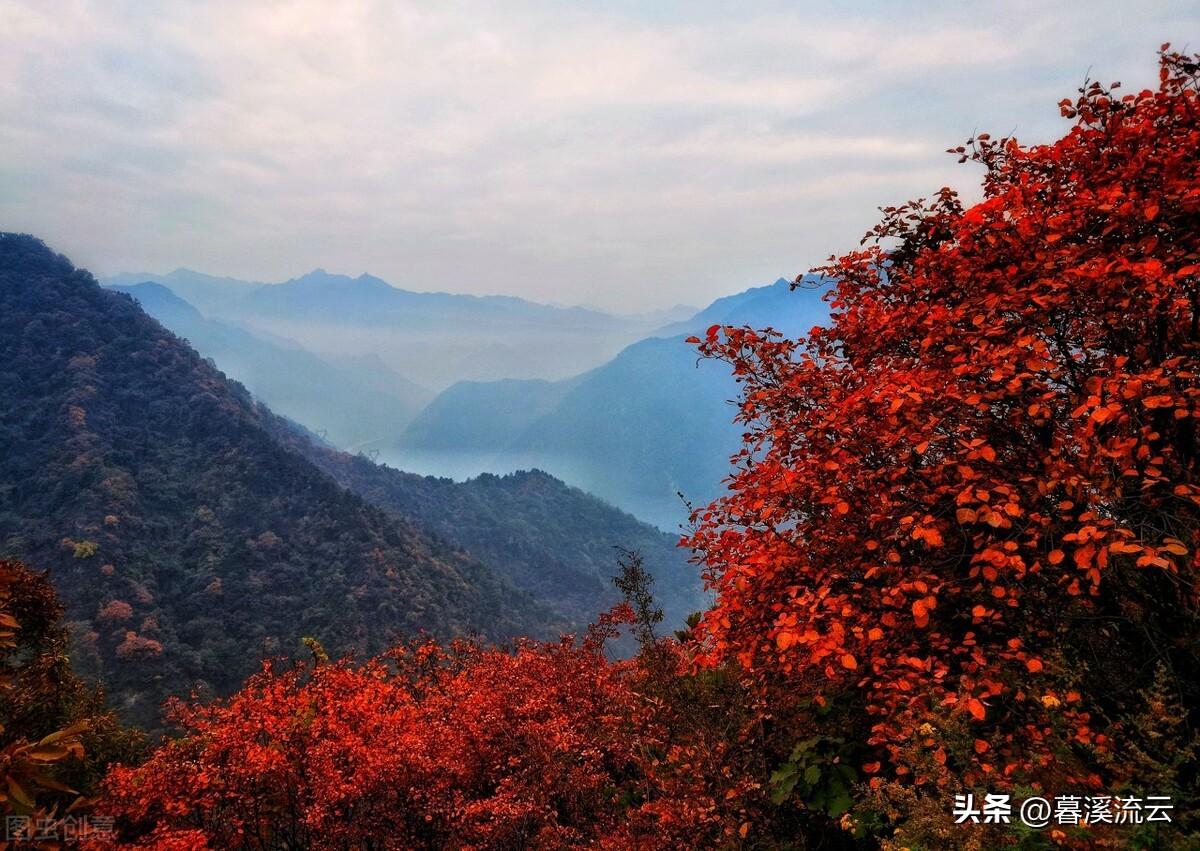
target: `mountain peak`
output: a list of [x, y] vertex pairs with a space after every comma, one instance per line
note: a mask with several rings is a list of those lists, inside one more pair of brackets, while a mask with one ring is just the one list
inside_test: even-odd
[[381, 285], [391, 289], [397, 289], [386, 281], [376, 276], [366, 273], [361, 273], [354, 281], [374, 285]]
[[198, 310], [167, 287], [155, 281], [145, 281], [136, 284], [111, 286], [109, 289], [127, 294], [136, 300], [146, 312], [161, 320], [167, 316], [185, 318], [192, 320], [199, 319], [201, 315]]
[[30, 234], [11, 232], [0, 232], [0, 257], [14, 261], [19, 258], [26, 263], [35, 263], [40, 268], [58, 267], [69, 264], [66, 258], [56, 253], [40, 239]]
[[332, 273], [320, 266], [303, 275], [289, 280], [278, 286], [299, 285], [304, 285], [323, 288], [328, 287], [351, 288], [358, 290], [392, 290], [396, 289], [382, 279], [364, 272], [356, 277], [339, 273]]
[[318, 267], [302, 275], [283, 282], [283, 285], [291, 284], [306, 283], [326, 284], [333, 283], [343, 283], [352, 280], [349, 276], [334, 273], [330, 273], [322, 267]]

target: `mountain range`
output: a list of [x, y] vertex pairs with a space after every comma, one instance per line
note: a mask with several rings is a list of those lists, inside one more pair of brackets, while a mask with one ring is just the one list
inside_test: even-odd
[[367, 273], [354, 277], [318, 269], [281, 283], [269, 284], [210, 276], [183, 269], [164, 275], [123, 273], [104, 280], [107, 286], [124, 287], [147, 282], [161, 284], [199, 310], [207, 318], [233, 323], [263, 336], [293, 341], [328, 361], [347, 356], [376, 355], [395, 371], [432, 390], [440, 390], [457, 381], [514, 378], [559, 379], [597, 365], [662, 323], [661, 313], [619, 316], [591, 309], [545, 305], [510, 296], [478, 296], [402, 289]]
[[[401, 290], [369, 274], [352, 277], [319, 270], [281, 284], [260, 284], [178, 270], [159, 279], [226, 318], [208, 318], [179, 298], [172, 300], [152, 283], [120, 284], [129, 274], [109, 280], [109, 286], [134, 294], [149, 311], [276, 410], [320, 433], [341, 449], [370, 450], [398, 469], [463, 480], [487, 472], [499, 474], [539, 467], [663, 529], [673, 529], [688, 516], [688, 505], [704, 504], [717, 496], [741, 437], [728, 402], [737, 393], [726, 365], [698, 360], [685, 338], [715, 324], [773, 328], [792, 337], [829, 318], [821, 280], [809, 277], [798, 289], [785, 279], [721, 298], [679, 320], [680, 307], [666, 314], [617, 317], [593, 310], [551, 307], [509, 297], [481, 297]], [[613, 343], [616, 337], [640, 336], [590, 368], [555, 379], [532, 377], [510, 360], [517, 340], [525, 353], [561, 372], [573, 359], [594, 360], [601, 353], [589, 349], [599, 338]], [[450, 375], [473, 375], [473, 367], [460, 358], [465, 339], [479, 345], [473, 356], [504, 378], [456, 380], [435, 396], [403, 375], [415, 375], [435, 386]]]
[[719, 300], [687, 321], [672, 323], [620, 352], [609, 363], [563, 381], [460, 382], [439, 394], [381, 454], [394, 465], [418, 471], [439, 470], [458, 476], [538, 467], [663, 528], [674, 528], [688, 517], [687, 504], [703, 505], [720, 494], [731, 456], [741, 444], [741, 430], [733, 424], [736, 385], [727, 364], [700, 359], [686, 339], [713, 324], [772, 328], [797, 337], [829, 319], [824, 285], [812, 277], [797, 289], [784, 279]]
[[220, 369], [246, 386], [258, 398], [273, 410], [321, 432], [336, 445], [351, 448], [380, 439], [380, 435], [405, 426], [434, 395], [387, 367], [377, 355], [365, 355], [332, 361], [320, 358], [295, 344], [262, 335], [225, 321], [206, 318], [194, 307], [161, 284], [146, 282], [137, 284], [112, 286], [113, 290], [131, 295], [148, 314], [214, 361]]
[[[405, 475], [337, 451], [278, 414], [142, 310], [147, 301], [168, 321], [203, 321], [159, 291], [113, 292], [32, 237], [0, 233], [0, 504], [0, 553], [48, 570], [67, 608], [76, 647], [72, 657], [84, 673], [104, 681], [111, 699], [132, 719], [153, 726], [161, 698], [198, 688], [219, 693], [232, 689], [265, 656], [294, 654], [305, 636], [315, 637], [332, 653], [375, 651], [399, 636], [480, 634], [495, 640], [574, 628], [615, 598], [605, 581], [615, 569], [614, 547], [635, 546], [646, 552], [676, 615], [701, 599], [695, 574], [669, 537], [542, 473], [488, 478], [464, 484]], [[206, 333], [234, 333], [196, 325]]]

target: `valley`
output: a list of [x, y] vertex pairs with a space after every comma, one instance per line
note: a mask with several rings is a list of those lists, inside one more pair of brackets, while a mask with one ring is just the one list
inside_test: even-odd
[[[631, 317], [539, 305], [511, 297], [479, 297], [403, 291], [367, 274], [354, 278], [318, 270], [280, 285], [254, 284], [178, 270], [165, 276], [125, 274], [106, 279], [106, 286], [134, 295], [146, 310], [278, 412], [292, 418], [344, 450], [362, 453], [403, 471], [464, 481], [484, 473], [500, 475], [538, 468], [668, 532], [687, 521], [688, 505], [703, 505], [718, 496], [742, 434], [732, 423], [737, 385], [722, 364], [699, 361], [685, 338], [715, 324], [774, 328], [787, 335], [801, 335], [829, 318], [821, 284], [814, 278], [795, 290], [784, 280], [731, 295], [679, 319], [686, 308]], [[184, 300], [185, 295], [211, 312], [211, 319]]]
[[[125, 717], [154, 728], [163, 698], [192, 691], [220, 695], [240, 683], [266, 657], [295, 655], [309, 637], [336, 653], [372, 654], [405, 635], [478, 636], [494, 641], [580, 629], [620, 597], [611, 584], [620, 547], [637, 547], [655, 576], [672, 625], [705, 606], [697, 572], [674, 537], [542, 472], [457, 482], [400, 472], [334, 448], [333, 435], [352, 445], [359, 413], [375, 424], [404, 420], [403, 400], [413, 389], [368, 354], [351, 379], [346, 367], [223, 320], [207, 318], [168, 289], [152, 282], [106, 288], [32, 236], [2, 233], [0, 242], [0, 442], [0, 555], [47, 569], [66, 607], [76, 670], [103, 685]], [[225, 373], [247, 377], [254, 393]]]

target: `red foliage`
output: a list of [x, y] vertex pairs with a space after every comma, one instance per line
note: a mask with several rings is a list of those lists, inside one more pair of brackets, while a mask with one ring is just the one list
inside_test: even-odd
[[627, 830], [617, 798], [636, 771], [642, 742], [634, 728], [641, 711], [618, 666], [608, 664], [595, 645], [576, 646], [566, 640], [560, 645], [521, 644], [512, 654], [459, 643], [446, 651], [430, 643], [392, 652], [389, 657], [358, 666], [340, 662], [260, 674], [230, 701], [208, 706], [178, 705], [174, 713], [188, 735], [161, 748], [146, 765], [115, 770], [108, 780], [108, 808], [126, 824], [145, 827], [142, 847], [253, 848], [268, 834], [276, 847], [370, 847], [547, 848], [605, 839]]
[[[729, 361], [744, 389], [740, 417], [749, 434], [729, 496], [695, 514], [689, 544], [698, 550], [719, 599], [700, 626], [708, 662], [737, 661], [782, 702], [802, 693], [842, 691], [860, 702], [874, 746], [896, 775], [924, 781], [939, 773], [905, 755], [918, 726], [937, 716], [974, 730], [978, 758], [960, 768], [968, 785], [987, 775], [1014, 778], [1052, 766], [1048, 732], [1064, 719], [1077, 748], [1061, 769], [1085, 784], [1110, 746], [1103, 713], [1116, 710], [1102, 690], [1147, 661], [1147, 638], [1125, 635], [1123, 623], [1164, 638], [1148, 661], [1171, 655], [1184, 683], [1196, 668], [1193, 638], [1200, 523], [1196, 421], [1200, 410], [1200, 74], [1193, 58], [1163, 53], [1160, 89], [1122, 97], [1094, 84], [1060, 107], [1074, 125], [1064, 139], [1037, 148], [981, 135], [957, 153], [986, 167], [985, 200], [964, 211], [953, 193], [887, 210], [870, 246], [822, 269], [836, 284], [832, 325], [799, 342], [748, 329], [713, 327], [699, 344], [702, 353]], [[1075, 675], [1075, 665], [1090, 666], [1092, 694], [1061, 703], [1048, 688]]]
[[712, 847], [746, 832], [767, 797], [745, 767], [762, 763], [752, 740], [727, 734], [759, 723], [730, 677], [689, 677], [680, 644], [665, 641], [651, 646], [640, 659], [611, 663], [603, 653], [604, 642], [637, 617], [627, 604], [603, 615], [581, 643], [567, 637], [554, 644], [523, 642], [510, 652], [459, 642], [445, 648], [430, 642], [401, 647], [365, 664], [329, 663], [319, 644], [309, 639], [315, 663], [275, 671], [268, 665], [231, 699], [209, 705], [178, 702], [170, 710], [184, 736], [163, 743], [146, 763], [111, 770], [98, 809], [116, 818], [121, 834], [114, 842], [90, 846], [157, 849], [360, 848], [554, 849], [584, 845], [608, 849]]
[[142, 636], [131, 630], [125, 632], [124, 638], [116, 648], [116, 656], [121, 659], [128, 659], [142, 657], [157, 657], [163, 654], [163, 646], [159, 641]]
[[133, 610], [129, 603], [119, 600], [113, 600], [98, 609], [96, 620], [103, 622], [119, 622], [129, 620], [133, 615]]

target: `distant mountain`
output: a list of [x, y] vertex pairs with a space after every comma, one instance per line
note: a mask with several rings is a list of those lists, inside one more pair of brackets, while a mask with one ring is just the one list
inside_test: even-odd
[[180, 268], [164, 275], [149, 273], [122, 273], [103, 279], [102, 284], [113, 287], [130, 286], [148, 282], [160, 284], [206, 314], [218, 313], [223, 306], [242, 298], [255, 289], [265, 285], [260, 282], [247, 281], [229, 277], [213, 276], [187, 269]]
[[820, 300], [827, 288], [816, 276], [806, 276], [803, 283], [794, 290], [791, 280], [781, 278], [769, 285], [753, 288], [716, 300], [703, 310], [686, 319], [674, 322], [656, 330], [653, 335], [663, 337], [697, 334], [713, 324], [751, 327], [757, 329], [769, 327], [793, 338], [807, 334], [812, 327], [828, 320], [828, 306]]
[[388, 369], [378, 358], [345, 358], [342, 366], [335, 366], [300, 348], [282, 346], [229, 323], [209, 319], [164, 286], [152, 282], [110, 287], [134, 297], [147, 313], [194, 346], [201, 355], [212, 359], [221, 371], [240, 382], [275, 411], [327, 435], [336, 445], [351, 449], [379, 439], [404, 427], [430, 399], [432, 394]]
[[[294, 653], [302, 636], [315, 636], [333, 652], [380, 649], [398, 634], [424, 629], [446, 636], [479, 630], [494, 638], [555, 630], [555, 618], [471, 556], [393, 512], [383, 511], [343, 488], [275, 436], [286, 424], [145, 313], [130, 296], [109, 291], [32, 237], [4, 233], [0, 238], [0, 457], [0, 554], [49, 570], [73, 621], [78, 665], [106, 682], [110, 695], [129, 717], [153, 724], [159, 699], [202, 683], [219, 692], [238, 686], [263, 654]], [[186, 308], [170, 302], [161, 307], [187, 315]]]
[[431, 401], [434, 395], [428, 390], [390, 368], [375, 352], [362, 355], [334, 355], [327, 360], [343, 371], [353, 373], [353, 382], [376, 392], [397, 396], [406, 402], [410, 408], [421, 409]]
[[605, 365], [561, 383], [499, 382], [457, 384], [439, 395], [382, 454], [389, 462], [425, 473], [443, 469], [459, 476], [537, 467], [602, 498], [640, 518], [671, 530], [687, 517], [681, 494], [695, 505], [705, 504], [719, 494], [729, 469], [729, 457], [739, 448], [741, 431], [732, 423], [737, 389], [726, 364], [699, 359], [684, 337], [716, 324], [774, 327], [794, 336], [828, 320], [828, 309], [819, 280], [793, 291], [785, 279], [719, 300], [689, 320], [660, 328], [656, 335], [629, 346]]
[[461, 382], [440, 393], [408, 426], [405, 432], [408, 445], [427, 450], [489, 450], [514, 443], [539, 419], [552, 411], [581, 379], [557, 381], [506, 379], [489, 382]]
[[167, 321], [177, 323], [196, 323], [204, 321], [204, 317], [198, 310], [167, 287], [153, 282], [143, 282], [130, 285], [110, 285], [111, 289], [125, 293], [135, 298], [146, 312], [165, 325]]
[[514, 378], [562, 379], [602, 363], [669, 319], [663, 313], [618, 316], [591, 309], [545, 305], [509, 296], [480, 296], [401, 289], [367, 273], [354, 277], [318, 270], [276, 285], [209, 276], [182, 269], [163, 276], [120, 274], [104, 281], [109, 286], [127, 286], [145, 281], [163, 284], [196, 307], [208, 318], [236, 325], [268, 339], [289, 339], [329, 362], [345, 357], [376, 356], [390, 369], [438, 392], [457, 381]]
[[566, 328], [608, 329], [621, 326], [621, 320], [608, 314], [576, 307], [553, 307], [510, 296], [480, 296], [439, 292], [417, 292], [394, 287], [381, 279], [367, 274], [353, 277], [317, 270], [283, 283], [255, 288], [236, 304], [236, 312], [246, 315], [264, 315], [271, 318], [310, 321], [328, 321], [334, 317], [338, 322], [357, 324], [377, 324], [429, 322], [470, 326], [500, 322], [513, 325], [549, 326], [559, 330]]
[[680, 628], [689, 614], [708, 607], [697, 568], [687, 562], [687, 553], [677, 547], [678, 536], [667, 534], [541, 471], [519, 472], [504, 476], [485, 475], [460, 483], [444, 478], [424, 477], [399, 471], [300, 439], [294, 447], [346, 487], [380, 507], [411, 519], [483, 561], [516, 587], [526, 591], [578, 629], [593, 620], [597, 613], [620, 599], [610, 579], [616, 572], [617, 547], [639, 551], [655, 579], [654, 593], [666, 616], [665, 628]]

